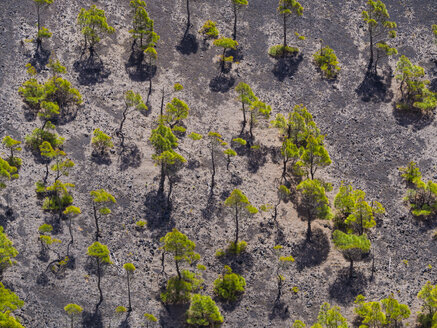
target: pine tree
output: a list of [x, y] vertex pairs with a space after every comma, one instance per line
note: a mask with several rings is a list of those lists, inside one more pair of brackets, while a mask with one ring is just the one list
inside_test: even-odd
[[223, 53], [219, 57], [220, 66], [221, 70], [221, 73], [224, 72], [226, 63], [230, 63], [231, 65], [234, 60], [233, 56], [227, 56], [226, 58], [226, 51], [230, 49], [235, 50], [236, 50], [237, 46], [238, 46], [238, 42], [229, 38], [223, 37], [216, 39], [213, 43], [214, 46], [221, 48], [223, 48]]
[[0, 280], [4, 279], [3, 278], [3, 275], [6, 269], [16, 263], [13, 259], [14, 258], [18, 255], [18, 251], [13, 247], [13, 241], [9, 240], [7, 236], [4, 232], [4, 228], [0, 225]]
[[240, 10], [245, 7], [248, 6], [248, 0], [230, 0], [232, 1], [234, 16], [234, 23], [233, 36], [233, 40], [236, 40], [237, 36], [237, 15]]
[[173, 303], [184, 302], [189, 300], [192, 291], [196, 290], [201, 286], [202, 281], [198, 279], [195, 274], [187, 270], [180, 270], [180, 265], [185, 262], [190, 264], [200, 259], [200, 255], [194, 251], [196, 245], [185, 235], [175, 228], [159, 240], [163, 243], [162, 249], [165, 254], [172, 254], [176, 266], [177, 276], [169, 279], [167, 283], [167, 287], [165, 292], [161, 294], [161, 298], [164, 303]]
[[364, 191], [358, 189], [354, 191], [352, 185], [345, 185], [342, 181], [339, 191], [334, 200], [334, 207], [336, 208], [337, 212], [334, 219], [336, 227], [346, 231], [349, 233], [354, 233], [359, 235], [363, 234], [376, 225], [375, 217], [386, 212], [384, 208], [378, 201], [372, 201], [370, 205], [365, 199], [366, 195]]
[[331, 306], [329, 303], [325, 302], [321, 305], [317, 318], [317, 323], [312, 327], [323, 328], [348, 328], [349, 326], [345, 317], [343, 317], [338, 306]]
[[44, 180], [44, 184], [46, 184], [49, 173], [49, 165], [51, 160], [53, 159], [55, 160], [55, 164], [51, 166], [51, 169], [56, 172], [55, 181], [59, 180], [60, 176], [69, 176], [69, 170], [74, 166], [74, 162], [67, 158], [66, 158], [66, 153], [58, 148], [54, 149], [49, 142], [45, 141], [40, 145], [40, 152], [41, 156], [47, 159], [46, 164], [46, 174]]
[[434, 328], [437, 323], [437, 285], [432, 285], [428, 280], [420, 291], [417, 296], [422, 302], [421, 312], [419, 314], [419, 321], [423, 327], [430, 327]]
[[414, 109], [422, 111], [427, 114], [429, 114], [437, 107], [437, 94], [429, 90], [427, 86], [431, 81], [424, 79], [425, 73], [424, 69], [417, 65], [412, 64], [410, 60], [405, 56], [401, 56], [397, 64], [396, 73], [398, 73], [395, 78], [402, 83], [400, 83], [400, 89], [402, 96], [401, 101], [395, 106], [400, 109]]
[[97, 128], [93, 132], [93, 137], [91, 143], [93, 147], [95, 152], [101, 156], [107, 155], [108, 151], [114, 146], [112, 141], [112, 137], [104, 133], [104, 132]]
[[15, 152], [22, 152], [21, 141], [15, 140], [11, 137], [9, 136], [5, 136], [2, 140], [2, 145], [3, 143], [4, 147], [10, 151], [10, 154], [8, 158], [7, 157], [7, 162], [12, 166], [16, 167], [18, 169], [21, 167], [22, 163], [22, 159], [18, 157], [15, 156]]
[[139, 48], [143, 51], [145, 51], [149, 48], [155, 48], [156, 44], [160, 37], [154, 30], [154, 20], [150, 18], [148, 13], [146, 10], [146, 3], [143, 1], [133, 0], [129, 3], [134, 12], [132, 24], [133, 28], [129, 31], [136, 42], [139, 38], [140, 42]]
[[77, 23], [78, 24], [82, 34], [84, 35], [85, 47], [86, 48], [88, 47], [91, 57], [94, 53], [94, 49], [95, 45], [99, 43], [102, 37], [106, 34], [111, 34], [115, 32], [114, 28], [108, 25], [104, 10], [97, 8], [94, 4], [87, 10], [82, 8], [78, 16]]
[[180, 123], [181, 124], [183, 119], [187, 118], [190, 110], [187, 104], [181, 100], [177, 98], [173, 98], [171, 102], [166, 105], [166, 109], [165, 114], [162, 118], [169, 126], [172, 130], [176, 127], [180, 127]]
[[159, 188], [158, 193], [162, 194], [164, 191], [165, 178], [170, 174], [172, 169], [185, 162], [186, 162], [185, 158], [174, 151], [174, 150], [178, 145], [178, 140], [169, 127], [165, 126], [161, 119], [157, 128], [153, 130], [150, 139], [149, 139], [153, 146], [155, 150], [155, 154], [152, 155], [152, 159], [154, 160], [155, 164], [161, 166], [161, 175]]
[[122, 139], [121, 143], [122, 149], [124, 146], [124, 138], [123, 127], [125, 120], [126, 122], [127, 115], [130, 109], [134, 108], [136, 110], [140, 112], [149, 110], [148, 109], [148, 108], [144, 103], [142, 98], [140, 94], [136, 93], [131, 90], [129, 90], [125, 92], [124, 98], [125, 104], [125, 108], [122, 113], [122, 119], [120, 123], [119, 129], [117, 131], [117, 135]]
[[36, 5], [37, 11], [37, 43], [39, 47], [43, 38], [49, 38], [53, 35], [52, 34], [48, 29], [42, 26], [41, 21], [41, 9], [48, 6], [54, 2], [54, 0], [33, 0]]
[[6, 188], [6, 183], [10, 181], [12, 179], [18, 178], [17, 169], [15, 166], [11, 166], [7, 161], [0, 158], [0, 190]]
[[8, 289], [4, 287], [4, 286], [0, 281], [0, 327], [9, 328], [24, 328], [15, 318], [11, 313], [12, 312], [22, 307], [24, 303], [15, 293]]
[[302, 6], [298, 1], [294, 0], [279, 0], [278, 6], [277, 10], [279, 14], [283, 19], [283, 44], [281, 45], [274, 46], [269, 50], [269, 54], [274, 57], [283, 57], [294, 54], [299, 51], [298, 49], [293, 47], [289, 47], [287, 41], [287, 26], [288, 22], [287, 21], [289, 17], [294, 16], [298, 16], [296, 17], [302, 16], [304, 8]]
[[333, 234], [333, 240], [335, 247], [341, 251], [346, 260], [348, 260], [350, 263], [349, 277], [352, 278], [353, 272], [353, 265], [354, 261], [358, 261], [362, 259], [363, 254], [369, 253], [371, 244], [366, 234], [358, 235], [353, 234], [349, 233], [345, 233], [339, 230], [335, 230]]
[[401, 304], [394, 298], [393, 294], [390, 294], [388, 298], [380, 301], [365, 302], [365, 298], [362, 294], [357, 296], [355, 302], [356, 306], [354, 310], [361, 320], [363, 328], [372, 328], [370, 327], [379, 328], [385, 327], [396, 328], [402, 326], [402, 319], [408, 319], [411, 313], [410, 309], [407, 305]]
[[107, 215], [111, 214], [111, 210], [108, 206], [112, 203], [116, 203], [116, 199], [110, 193], [103, 189], [94, 190], [89, 193], [94, 198], [92, 199], [93, 205], [93, 215], [95, 220], [96, 230], [96, 240], [97, 242], [100, 236], [101, 238], [99, 224], [99, 220], [102, 215]]
[[199, 327], [214, 327], [223, 323], [224, 318], [221, 314], [219, 309], [216, 304], [211, 298], [211, 297], [206, 295], [194, 294], [192, 296], [190, 306], [187, 312], [187, 322], [190, 326]]
[[179, 281], [182, 279], [181, 272], [179, 268], [180, 264], [186, 262], [190, 264], [195, 261], [200, 260], [200, 255], [194, 252], [195, 247], [195, 243], [190, 240], [186, 235], [180, 232], [175, 228], [170, 232], [168, 232], [165, 236], [160, 239], [160, 242], [164, 244], [162, 247], [163, 251], [172, 255], [175, 262], [176, 269]]
[[307, 235], [307, 239], [310, 240], [311, 238], [311, 222], [316, 219], [324, 219], [328, 220], [332, 218], [332, 214], [331, 210], [329, 206], [329, 201], [326, 195], [326, 191], [332, 191], [332, 186], [328, 183], [324, 183], [319, 180], [308, 180], [310, 179], [302, 181], [296, 188], [301, 194], [301, 198], [300, 203], [306, 213], [306, 219], [308, 224]]
[[96, 311], [100, 305], [103, 301], [103, 295], [101, 287], [101, 276], [103, 267], [112, 263], [110, 259], [110, 253], [108, 247], [96, 241], [89, 248], [88, 246], [87, 255], [95, 259], [97, 268], [97, 275], [98, 279], [97, 284], [100, 296], [98, 304], [96, 306]]
[[296, 166], [297, 162], [300, 157], [303, 150], [303, 148], [298, 148], [295, 143], [292, 142], [291, 139], [285, 139], [282, 143], [281, 149], [281, 153], [283, 164], [283, 169], [282, 171], [281, 182], [283, 178], [284, 179], [286, 180], [289, 163], [291, 163], [292, 169], [293, 167], [294, 172], [297, 172], [298, 166]]
[[69, 189], [75, 187], [75, 185], [71, 183], [66, 182], [64, 183], [60, 180], [56, 180], [51, 186], [46, 187], [47, 197], [45, 197], [42, 208], [47, 211], [57, 212], [60, 218], [61, 218], [64, 210], [73, 203], [73, 198], [71, 194]]
[[239, 221], [242, 215], [252, 215], [257, 213], [258, 211], [249, 201], [242, 191], [238, 189], [234, 189], [229, 197], [225, 200], [224, 205], [231, 208], [231, 209], [235, 210], [235, 218], [234, 216], [236, 228], [235, 233], [235, 238], [234, 242], [232, 242], [230, 247], [230, 251], [237, 254], [240, 252], [239, 233]]
[[251, 106], [253, 102], [257, 100], [257, 99], [254, 93], [248, 84], [244, 83], [245, 82], [241, 82], [236, 86], [235, 90], [238, 94], [238, 98], [237, 98], [241, 103], [242, 107], [241, 109], [243, 113], [243, 124], [242, 131], [244, 132], [245, 127], [247, 122], [246, 116], [246, 112], [247, 110], [246, 106]]
[[76, 304], [74, 304], [70, 303], [64, 307], [64, 310], [70, 318], [70, 327], [73, 328], [74, 328], [74, 322], [75, 316], [80, 315], [81, 312], [82, 314], [83, 309], [82, 307]]
[[131, 286], [131, 281], [133, 278], [134, 273], [136, 269], [136, 267], [131, 263], [125, 263], [123, 266], [126, 272], [128, 289], [128, 299], [129, 303], [128, 310], [130, 312], [132, 311], [131, 298], [131, 291], [130, 284]]
[[328, 166], [332, 163], [328, 153], [323, 144], [324, 136], [320, 135], [316, 138], [311, 134], [307, 139], [306, 143], [306, 147], [304, 148], [298, 165], [302, 166], [306, 171], [306, 176], [312, 180], [313, 180], [315, 174], [319, 168], [323, 168]]
[[68, 221], [68, 225], [70, 237], [70, 241], [67, 247], [67, 256], [69, 256], [69, 251], [70, 247], [74, 242], [72, 226], [72, 219], [80, 214], [81, 214], [81, 210], [79, 207], [73, 206], [68, 206], [64, 211], [63, 213], [66, 218], [67, 216]]
[[[389, 21], [390, 17], [385, 4], [379, 0], [375, 1], [369, 0], [367, 2], [367, 10], [362, 12], [362, 17], [367, 26], [369, 37], [369, 45], [370, 53], [369, 70], [373, 69], [374, 73], [376, 73], [378, 61], [382, 55], [389, 56], [397, 54], [397, 49], [388, 45], [387, 39], [392, 39], [396, 37], [396, 31], [397, 25], [394, 21]], [[377, 51], [376, 58], [374, 54], [375, 46]]]
[[271, 109], [272, 111], [271, 106], [270, 106], [263, 102], [259, 100], [255, 100], [251, 105], [249, 108], [249, 130], [251, 141], [254, 139], [253, 130], [253, 129], [257, 124], [260, 118], [268, 119], [270, 117]]
[[407, 166], [399, 168], [399, 170], [402, 174], [401, 175], [405, 180], [406, 182], [411, 184], [415, 184], [421, 180], [422, 175], [419, 168], [417, 167], [417, 163], [413, 161], [410, 161]]
[[277, 245], [273, 247], [277, 262], [276, 270], [275, 274], [277, 278], [278, 287], [278, 291], [275, 303], [279, 303], [282, 295], [283, 283], [285, 279], [285, 278], [282, 274], [283, 271], [288, 267], [290, 263], [294, 262], [296, 260], [291, 256], [281, 256], [282, 251], [283, 247], [281, 245]]

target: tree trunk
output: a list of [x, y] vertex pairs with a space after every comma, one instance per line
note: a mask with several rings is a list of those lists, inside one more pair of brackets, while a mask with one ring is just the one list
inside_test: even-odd
[[46, 184], [48, 178], [49, 172], [49, 163], [46, 163], [46, 171], [44, 179], [44, 184]]
[[96, 258], [97, 264], [97, 270], [98, 282], [98, 286], [100, 297], [99, 301], [96, 307], [97, 310], [99, 306], [100, 306], [103, 301], [103, 295], [101, 287], [101, 273], [100, 262], [98, 258]]
[[284, 49], [287, 45], [287, 39], [286, 22], [286, 16], [284, 13], [283, 18], [283, 33], [284, 39], [283, 43]]
[[69, 227], [70, 240], [69, 244], [67, 246], [67, 256], [69, 256], [70, 248], [70, 247], [74, 242], [72, 228], [72, 221], [70, 216], [69, 220], [68, 229]]
[[186, 1], [187, 11], [187, 27], [189, 28], [191, 24], [190, 19], [191, 14], [190, 13], [190, 5], [189, 0]]
[[164, 163], [161, 163], [161, 175], [159, 187], [158, 192], [158, 194], [163, 194], [164, 190], [165, 178], [165, 168]]
[[233, 40], [236, 40], [237, 34], [237, 6], [238, 5], [234, 4], [234, 27], [233, 36]]
[[121, 121], [120, 124], [118, 132], [121, 139], [121, 146], [123, 149], [124, 145], [124, 135], [122, 131], [124, 123], [125, 122], [127, 117], [127, 113], [129, 108], [126, 106], [125, 110], [123, 111], [122, 116], [123, 116]]
[[251, 111], [250, 127], [250, 138], [252, 142], [254, 138], [253, 135], [253, 120], [254, 120], [253, 116], [253, 112]]
[[284, 158], [283, 163], [283, 168], [282, 177], [285, 178], [286, 176], [287, 164], [288, 160]]
[[243, 132], [244, 130], [247, 122], [246, 115], [245, 104], [246, 103], [242, 102], [243, 119]]
[[349, 278], [352, 278], [353, 274], [353, 260], [350, 260], [350, 265], [349, 274]]
[[131, 300], [130, 283], [130, 278], [129, 273], [127, 273], [127, 277], [128, 293], [128, 304], [129, 302], [128, 311], [130, 312], [132, 311]]
[[73, 324], [74, 326], [74, 320], [72, 315], [71, 320], [71, 326], [69, 327], [74, 328]]
[[214, 148], [213, 144], [212, 146], [211, 144], [211, 151], [212, 169], [211, 187], [211, 194], [212, 194], [214, 189], [215, 183], [215, 176], [216, 172], [215, 165]]
[[310, 241], [311, 239], [312, 232], [311, 229], [311, 216], [308, 210], [307, 226], [307, 240]]
[[225, 64], [225, 56], [226, 48], [224, 48], [222, 56], [221, 71], [222, 72], [224, 72]]
[[239, 239], [239, 229], [238, 212], [238, 205], [236, 208], [235, 218], [236, 228], [235, 245], [236, 250], [237, 248], [237, 247]]
[[373, 32], [371, 27], [369, 27], [370, 46], [370, 54], [369, 67], [370, 70], [373, 65], [374, 57], [373, 39]]
[[100, 236], [100, 231], [98, 221], [97, 209], [95, 204], [93, 202], [93, 211], [95, 220], [96, 230], [96, 240], [97, 242]]
[[162, 95], [161, 102], [160, 115], [162, 118], [163, 114], [164, 104], [164, 100], [165, 94], [164, 89], [162, 89]]
[[175, 264], [176, 262], [176, 268], [178, 276], [179, 281], [180, 280], [182, 279], [179, 267], [179, 263], [176, 259]]

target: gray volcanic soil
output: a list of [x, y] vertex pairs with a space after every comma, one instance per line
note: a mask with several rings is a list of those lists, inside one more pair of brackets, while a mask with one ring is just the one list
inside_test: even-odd
[[[248, 289], [234, 308], [217, 301], [225, 318], [224, 327], [289, 327], [296, 318], [313, 324], [321, 303], [325, 301], [341, 306], [343, 314], [353, 321], [353, 298], [360, 292], [370, 300], [379, 300], [393, 292], [398, 299], [412, 307], [413, 314], [421, 307], [415, 296], [426, 281], [436, 282], [437, 246], [430, 236], [437, 221], [421, 222], [413, 219], [401, 199], [407, 190], [396, 170], [413, 159], [419, 163], [425, 179], [437, 179], [435, 168], [437, 153], [436, 124], [434, 120], [395, 112], [393, 103], [399, 98], [398, 85], [394, 77], [395, 58], [384, 64], [383, 80], [376, 84], [365, 78], [368, 56], [360, 14], [366, 1], [302, 1], [305, 15], [291, 24], [290, 35], [296, 30], [307, 37], [306, 41], [292, 42], [301, 48], [303, 56], [287, 67], [281, 67], [267, 55], [268, 47], [281, 42], [281, 24], [276, 12], [277, 0], [252, 0], [239, 17], [240, 62], [229, 75], [232, 79], [217, 81], [218, 69], [212, 60], [220, 51], [204, 45], [197, 31], [206, 19], [216, 20], [221, 34], [231, 37], [233, 18], [229, 1], [192, 1], [192, 37], [180, 44], [186, 25], [185, 1], [148, 1], [148, 10], [161, 37], [158, 48], [159, 58], [147, 115], [132, 113], [126, 123], [128, 151], [121, 155], [115, 132], [121, 118], [124, 92], [130, 88], [146, 97], [150, 87], [147, 78], [128, 64], [131, 51], [129, 1], [92, 1], [106, 11], [109, 23], [118, 31], [97, 47], [105, 68], [96, 74], [87, 74], [80, 70], [82, 40], [75, 23], [80, 7], [91, 5], [90, 1], [57, 1], [43, 13], [43, 22], [55, 35], [43, 48], [55, 52], [68, 69], [67, 77], [84, 96], [84, 103], [73, 120], [57, 127], [58, 133], [66, 138], [65, 149], [76, 165], [67, 181], [75, 183], [74, 204], [81, 207], [83, 213], [74, 222], [74, 266], [58, 277], [50, 272], [43, 274], [48, 263], [39, 259], [38, 226], [53, 221], [51, 214], [42, 212], [33, 184], [44, 176], [44, 168], [28, 150], [21, 153], [24, 163], [19, 180], [10, 183], [4, 194], [9, 199], [12, 213], [2, 206], [0, 221], [20, 253], [15, 266], [6, 271], [4, 284], [16, 292], [27, 304], [17, 313], [26, 327], [60, 327], [65, 323], [63, 307], [70, 302], [85, 307], [81, 327], [109, 327], [116, 306], [127, 305], [126, 281], [121, 264], [132, 261], [137, 268], [133, 289], [133, 311], [127, 319], [113, 319], [111, 327], [124, 320], [125, 327], [141, 327], [143, 313], [148, 312], [157, 316], [161, 327], [183, 327], [185, 307], [163, 307], [158, 294], [166, 279], [161, 273], [160, 238], [175, 226], [194, 240], [206, 266], [204, 294], [212, 295], [212, 284], [226, 263], [246, 278]], [[305, 104], [326, 136], [326, 142], [333, 164], [318, 175], [334, 185], [333, 198], [342, 180], [349, 182], [383, 204], [388, 212], [371, 234], [376, 270], [371, 280], [371, 261], [356, 263], [356, 278], [350, 281], [346, 278], [348, 264], [332, 246], [330, 222], [315, 221], [314, 226], [315, 237], [313, 243], [305, 243], [306, 223], [299, 217], [292, 202], [281, 204], [278, 219], [281, 232], [277, 230], [269, 212], [243, 221], [242, 238], [248, 242], [248, 253], [239, 259], [217, 259], [213, 254], [234, 237], [233, 215], [223, 206], [223, 201], [235, 187], [240, 188], [256, 206], [276, 202], [275, 187], [281, 171], [276, 154], [279, 144], [277, 131], [262, 125], [254, 132], [261, 150], [237, 157], [227, 172], [224, 159], [220, 159], [214, 201], [208, 201], [210, 177], [209, 153], [204, 140], [196, 142], [186, 137], [181, 139], [178, 151], [189, 160], [173, 189], [171, 210], [168, 214], [156, 209], [159, 172], [151, 160], [152, 148], [148, 140], [160, 107], [162, 89], [167, 90], [166, 102], [171, 100], [170, 90], [175, 82], [183, 83], [184, 89], [178, 96], [189, 104], [191, 112], [185, 123], [189, 132], [205, 134], [210, 130], [220, 132], [227, 141], [239, 135], [242, 117], [233, 87], [241, 80], [249, 83], [259, 98], [273, 106], [273, 115], [290, 112], [295, 104]], [[27, 62], [42, 63], [45, 58], [35, 58], [35, 44], [21, 42], [35, 35], [36, 12], [31, 0], [3, 0], [0, 5], [0, 125], [1, 137], [8, 134], [21, 140], [41, 123], [30, 116], [16, 90], [28, 78], [24, 66]], [[416, 1], [386, 1], [392, 19], [398, 23], [397, 48], [425, 68], [435, 90], [437, 77], [436, 52], [430, 28], [436, 22], [437, 2]], [[98, 298], [97, 284], [85, 252], [95, 236], [89, 190], [107, 188], [119, 201], [110, 216], [102, 220], [102, 241], [110, 248], [114, 264], [106, 270], [102, 283], [104, 294], [101, 317], [91, 317]], [[319, 46], [319, 37], [335, 50], [342, 67], [339, 79], [332, 83], [322, 80], [310, 59]], [[286, 287], [280, 308], [272, 308], [276, 295], [275, 260], [272, 247], [277, 243], [284, 245], [285, 253], [293, 255], [296, 261], [286, 273]], [[92, 162], [90, 140], [95, 127], [113, 134], [117, 146], [107, 163]], [[63, 223], [55, 230], [64, 250], [69, 240], [68, 227]], [[135, 220], [148, 220], [148, 227], [143, 233], [135, 230]], [[173, 263], [167, 263], [166, 272], [174, 275]], [[297, 294], [290, 291], [293, 286], [300, 288]]]

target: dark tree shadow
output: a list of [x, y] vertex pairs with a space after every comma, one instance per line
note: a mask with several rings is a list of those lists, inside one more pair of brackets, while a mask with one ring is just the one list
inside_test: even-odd
[[99, 165], [107, 165], [109, 166], [112, 162], [109, 153], [105, 152], [107, 153], [102, 154], [97, 152], [93, 150], [92, 154], [91, 155], [91, 161]]
[[181, 40], [177, 46], [176, 47], [177, 51], [184, 55], [188, 55], [197, 53], [199, 46], [199, 42], [198, 42], [195, 34], [190, 33], [191, 25], [192, 24], [187, 24], [184, 34]]
[[147, 225], [150, 230], [154, 230], [160, 236], [171, 230], [175, 225], [174, 221], [171, 218], [172, 208], [172, 204], [167, 202], [167, 198], [166, 195], [155, 190], [153, 190], [147, 194], [144, 202], [145, 208], [145, 215], [148, 219], [148, 223]]
[[263, 146], [259, 146], [259, 148], [253, 149], [249, 148], [248, 157], [248, 171], [251, 173], [256, 173], [259, 169], [262, 166], [266, 164], [267, 158], [268, 149], [267, 148]]
[[74, 70], [78, 73], [78, 82], [82, 85], [90, 86], [99, 83], [103, 83], [108, 77], [111, 73], [109, 69], [105, 68], [103, 62], [95, 51], [92, 51], [88, 57], [84, 59], [84, 51], [79, 59], [73, 65]]
[[232, 88], [235, 83], [235, 78], [231, 76], [227, 76], [223, 74], [219, 74], [219, 75], [213, 78], [210, 82], [209, 86], [211, 90], [211, 91], [216, 92], [226, 93], [227, 92]]
[[[2, 213], [0, 213], [0, 226], [2, 226], [6, 231], [7, 225], [10, 222], [16, 221], [14, 220], [18, 217], [17, 215], [12, 208], [8, 205], [6, 205], [0, 204], [0, 208], [2, 211]], [[8, 197], [7, 195], [4, 196]]]
[[202, 218], [206, 220], [210, 220], [220, 211], [221, 207], [220, 208], [220, 203], [215, 196], [210, 193], [206, 206], [201, 210], [202, 216]]
[[120, 169], [123, 171], [129, 168], [130, 167], [134, 168], [138, 168], [141, 164], [141, 153], [137, 145], [133, 143], [130, 143], [132, 144], [125, 145], [120, 154]]
[[244, 296], [244, 294], [242, 294], [234, 301], [233, 302], [229, 302], [217, 296], [214, 296], [213, 299], [216, 303], [221, 303], [221, 306], [224, 312], [228, 312], [228, 313], [232, 312], [239, 307]]
[[137, 82], [143, 82], [152, 79], [156, 74], [158, 68], [154, 65], [150, 65], [144, 62], [144, 52], [140, 50], [133, 49], [131, 53], [127, 63], [125, 65], [126, 72], [128, 73], [130, 79]]
[[243, 183], [243, 179], [237, 174], [235, 173], [231, 173], [231, 178], [230, 182], [235, 186], [241, 185]]
[[37, 117], [38, 111], [35, 109], [34, 109], [27, 105], [22, 105], [24, 117], [27, 122], [35, 121], [36, 117]]
[[47, 286], [49, 282], [49, 279], [46, 273], [44, 272], [43, 272], [37, 276], [36, 283], [41, 286]]
[[131, 328], [131, 326], [128, 321], [129, 321], [130, 315], [131, 317], [131, 312], [128, 311], [125, 318], [120, 324], [118, 327], [121, 328]]
[[426, 114], [419, 110], [411, 109], [401, 109], [397, 108], [395, 103], [393, 106], [392, 112], [395, 119], [398, 124], [405, 127], [412, 126], [414, 131], [420, 130], [430, 125], [433, 121], [434, 117], [434, 113]]
[[312, 234], [311, 241], [308, 241], [307, 238], [300, 243], [294, 246], [292, 252], [296, 260], [297, 267], [298, 271], [302, 271], [306, 268], [313, 267], [319, 265], [324, 262], [327, 258], [330, 250], [330, 246], [328, 238], [322, 229], [317, 228], [312, 230]]
[[182, 327], [181, 322], [185, 322], [186, 318], [186, 313], [189, 307], [189, 304], [177, 304], [173, 305], [164, 305], [164, 309], [160, 311], [159, 319], [159, 323], [160, 327]]
[[376, 103], [383, 102], [388, 103], [392, 100], [393, 96], [393, 92], [389, 91], [392, 83], [392, 69], [390, 68], [384, 71], [382, 76], [378, 75], [373, 69], [367, 69], [364, 79], [355, 91], [359, 97], [360, 96], [362, 101], [367, 102], [372, 102]]
[[[226, 265], [230, 266], [233, 272], [242, 275], [246, 272], [250, 270], [254, 265], [254, 259], [251, 253], [245, 251], [237, 255], [227, 252], [222, 256], [218, 258], [219, 261], [223, 266]], [[228, 246], [227, 244], [225, 248]]]
[[193, 170], [200, 167], [200, 161], [199, 161], [195, 159], [189, 159], [187, 162], [187, 163], [186, 167], [191, 170]]
[[225, 56], [227, 57], [232, 56], [233, 58], [233, 62], [241, 62], [244, 58], [243, 51], [242, 53], [242, 49], [240, 46], [235, 49], [228, 49], [226, 52]]
[[345, 305], [349, 304], [354, 301], [357, 295], [362, 294], [364, 295], [368, 284], [368, 282], [364, 274], [360, 272], [355, 271], [353, 278], [349, 278], [349, 268], [342, 268], [339, 272], [334, 283], [329, 287], [329, 296], [341, 305]]
[[433, 92], [437, 92], [437, 78], [435, 78], [432, 80], [431, 81], [429, 85], [429, 90], [431, 90]]
[[297, 71], [300, 64], [303, 60], [303, 55], [300, 53], [295, 55], [279, 58], [277, 59], [273, 69], [272, 72], [276, 79], [282, 82], [283, 81], [288, 77], [292, 77]]
[[288, 305], [283, 301], [278, 301], [280, 302], [274, 302], [271, 313], [269, 315], [269, 320], [272, 320], [278, 317], [282, 320], [286, 320], [290, 318], [290, 314]]
[[101, 311], [95, 312], [90, 312], [84, 311], [82, 314], [82, 327], [85, 328], [101, 328], [105, 327], [103, 325], [102, 316], [100, 312]]
[[46, 65], [48, 64], [51, 52], [43, 48], [42, 44], [37, 46], [34, 54], [30, 61], [30, 63], [36, 70], [39, 74], [42, 70], [46, 69]]

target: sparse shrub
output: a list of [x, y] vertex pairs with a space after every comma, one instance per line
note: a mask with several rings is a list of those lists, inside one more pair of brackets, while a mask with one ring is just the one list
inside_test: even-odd
[[423, 112], [429, 114], [437, 107], [437, 94], [429, 90], [427, 86], [431, 81], [424, 79], [425, 73], [424, 69], [417, 65], [412, 64], [410, 60], [405, 56], [403, 54], [397, 63], [396, 74], [397, 72], [396, 78], [400, 83], [400, 89], [402, 97], [396, 107], [400, 109], [415, 109]]
[[6, 188], [6, 183], [10, 181], [12, 179], [14, 179], [18, 178], [17, 169], [15, 166], [11, 166], [7, 161], [0, 158], [0, 190]]
[[161, 293], [161, 298], [162, 302], [168, 304], [172, 304], [187, 303], [190, 299], [192, 293], [200, 289], [203, 283], [203, 280], [199, 278], [197, 274], [192, 272], [188, 270], [180, 270], [180, 278], [177, 276], [172, 277], [168, 280], [165, 292]]
[[7, 236], [5, 232], [4, 234], [4, 230], [3, 226], [0, 226], [0, 280], [2, 280], [3, 276], [3, 274], [7, 268], [15, 264], [16, 262], [12, 259], [14, 258], [18, 255], [18, 251], [13, 247], [13, 243]]
[[214, 281], [214, 293], [222, 299], [229, 302], [233, 302], [237, 300], [240, 295], [244, 293], [245, 289], [246, 283], [245, 279], [240, 275], [232, 272], [232, 269], [228, 266], [224, 266], [224, 272], [219, 278]]
[[214, 39], [218, 38], [219, 34], [219, 32], [216, 26], [216, 22], [210, 21], [212, 20], [207, 20], [199, 31], [199, 33], [201, 33], [205, 39]]
[[95, 152], [101, 156], [103, 156], [108, 153], [109, 150], [114, 146], [112, 141], [112, 137], [111, 137], [103, 132], [98, 128], [94, 130], [93, 135], [92, 141], [91, 143]]
[[221, 314], [219, 309], [211, 298], [211, 297], [206, 295], [194, 294], [192, 296], [190, 306], [187, 312], [187, 323], [192, 326], [199, 327], [215, 327], [223, 322], [223, 317]]
[[147, 221], [141, 220], [139, 220], [135, 222], [137, 229], [142, 230], [147, 226]]
[[413, 161], [410, 161], [407, 166], [399, 168], [399, 170], [402, 174], [401, 175], [405, 180], [406, 182], [410, 183], [415, 184], [421, 180], [422, 175], [418, 167], [417, 168], [417, 163]]
[[296, 55], [299, 51], [299, 48], [295, 47], [286, 46], [282, 45], [275, 45], [271, 47], [270, 46], [268, 53], [271, 57], [275, 58], [279, 58], [283, 57], [292, 56]]
[[432, 285], [428, 280], [417, 296], [422, 302], [422, 307], [418, 317], [418, 320], [422, 326], [422, 327], [427, 328], [434, 328], [437, 323], [437, 285]]
[[150, 323], [152, 323], [152, 324], [158, 321], [156, 317], [151, 314], [147, 313], [146, 314], [145, 312], [144, 317], [146, 321], [146, 325], [147, 325], [146, 327], [148, 328]]
[[32, 132], [32, 134], [25, 136], [25, 142], [32, 150], [37, 151], [43, 142], [48, 142], [54, 148], [60, 148], [63, 144], [66, 138], [59, 136], [55, 131], [54, 133], [55, 127], [49, 120], [45, 124], [45, 128], [35, 128]]
[[336, 78], [340, 69], [339, 63], [337, 57], [334, 52], [330, 47], [326, 46], [317, 51], [313, 56], [314, 60], [316, 64], [321, 71], [324, 76], [329, 79], [333, 79]]
[[6, 136], [2, 139], [2, 143], [5, 147], [7, 149], [11, 152], [7, 160], [9, 164], [10, 165], [15, 167], [18, 169], [21, 167], [22, 163], [22, 159], [18, 157], [15, 156], [15, 152], [19, 152], [22, 150], [21, 145], [21, 141], [15, 140], [11, 137], [10, 136]]

